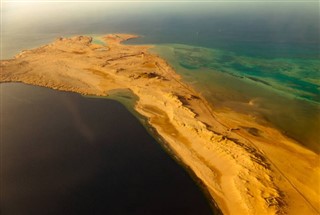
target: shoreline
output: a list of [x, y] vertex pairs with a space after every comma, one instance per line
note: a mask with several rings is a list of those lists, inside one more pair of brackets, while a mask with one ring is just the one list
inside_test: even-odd
[[[216, 214], [222, 214], [222, 213], [217, 204], [212, 198], [208, 189], [203, 183], [200, 178], [196, 176], [190, 167], [183, 163], [181, 159], [174, 153], [170, 146], [160, 134], [152, 126], [148, 121], [148, 118], [145, 117], [138, 112], [136, 110], [134, 107], [138, 99], [139, 98], [134, 98], [130, 99], [130, 102], [125, 101], [125, 102], [118, 98], [118, 96], [114, 96], [113, 91], [112, 94], [105, 97], [97, 96], [88, 96], [88, 98], [103, 99], [110, 99], [119, 102], [126, 107], [126, 109], [138, 119], [142, 123], [146, 130], [160, 145], [162, 149], [181, 167], [186, 171], [204, 195], [212, 210]], [[118, 92], [127, 91], [123, 94], [129, 94], [130, 98], [130, 96], [137, 97], [131, 91], [127, 90], [119, 89], [120, 90], [113, 90]]]
[[[206, 52], [207, 48], [186, 45], [174, 44], [160, 44], [151, 49], [154, 53], [165, 59], [174, 69], [178, 74], [182, 76], [182, 81], [188, 84], [198, 92], [200, 92], [211, 105], [215, 113], [224, 112], [232, 112], [255, 116], [257, 124], [263, 124], [274, 129], [282, 131], [284, 135], [294, 140], [304, 147], [305, 147], [318, 154], [320, 141], [318, 137], [319, 123], [315, 123], [320, 120], [319, 110], [319, 106], [314, 102], [287, 94], [268, 86], [256, 82], [250, 81], [245, 77], [236, 76], [230, 73], [213, 69], [204, 65], [205, 66], [192, 70], [188, 70], [180, 64], [185, 58], [178, 53], [185, 52], [187, 56], [196, 55], [195, 61], [199, 62], [197, 56], [201, 55], [201, 58], [216, 60]], [[194, 49], [195, 54], [192, 54]]]
[[[83, 36], [73, 37], [69, 39], [60, 38], [51, 44], [18, 54], [13, 60], [1, 60], [1, 71], [0, 82], [21, 82], [84, 94], [103, 95], [109, 90], [120, 89], [130, 89], [139, 99], [134, 109], [140, 114], [147, 118], [148, 122], [167, 143], [175, 155], [179, 157], [182, 163], [191, 169], [195, 176], [200, 179], [212, 197], [224, 214], [318, 214], [320, 210], [318, 197], [320, 192], [317, 186], [317, 181], [320, 175], [319, 156], [313, 152], [298, 145], [275, 129], [254, 123], [251, 118], [244, 115], [232, 113], [225, 113], [217, 115], [208, 104], [208, 102], [189, 85], [181, 81], [181, 77], [161, 58], [148, 52], [150, 46], [132, 45], [124, 45], [120, 43], [138, 36], [128, 34], [113, 34], [103, 37], [107, 45], [92, 44], [92, 38]], [[252, 128], [258, 135], [251, 135]], [[290, 163], [284, 163], [288, 159]]]

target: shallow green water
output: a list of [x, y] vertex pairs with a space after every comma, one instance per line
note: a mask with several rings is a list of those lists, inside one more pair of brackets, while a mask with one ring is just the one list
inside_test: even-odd
[[257, 117], [257, 121], [270, 123], [287, 135], [295, 139], [303, 145], [315, 151], [319, 152], [319, 145], [320, 141], [318, 136], [320, 117], [320, 108], [319, 85], [320, 75], [319, 71], [320, 65], [320, 60], [309, 58], [266, 58], [235, 54], [235, 53], [223, 50], [206, 48], [194, 46], [177, 44], [167, 44], [158, 46], [152, 50], [162, 57], [166, 59], [185, 80], [195, 86], [211, 103], [216, 108], [228, 108], [232, 110]]

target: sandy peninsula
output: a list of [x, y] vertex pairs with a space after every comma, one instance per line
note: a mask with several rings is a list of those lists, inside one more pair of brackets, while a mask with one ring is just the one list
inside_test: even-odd
[[20, 82], [47, 87], [59, 90], [75, 92], [82, 94], [106, 95], [109, 90], [122, 89], [129, 89], [139, 97], [135, 107], [137, 111], [148, 119], [150, 124], [163, 138], [174, 153], [202, 182], [223, 213], [239, 215], [244, 214], [320, 214], [320, 188], [319, 184], [320, 174], [319, 155], [302, 147], [273, 128], [258, 124], [251, 117], [231, 112], [215, 112], [213, 107], [199, 94], [192, 87], [181, 81], [181, 77], [161, 58], [148, 52], [149, 46], [124, 45], [120, 42], [137, 37], [129, 34], [111, 34], [101, 38], [107, 45], [92, 44], [92, 38], [87, 36], [78, 36], [70, 38], [59, 38], [52, 43], [32, 50], [23, 51], [12, 59], [1, 61], [0, 82]]

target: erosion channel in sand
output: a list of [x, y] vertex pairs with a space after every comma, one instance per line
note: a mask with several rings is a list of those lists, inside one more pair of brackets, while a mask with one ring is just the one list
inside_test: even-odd
[[164, 140], [171, 150], [201, 181], [207, 190], [224, 214], [318, 214], [320, 210], [319, 195], [319, 180], [320, 174], [319, 155], [299, 145], [273, 128], [255, 123], [250, 117], [233, 112], [223, 113], [216, 113], [206, 100], [191, 87], [181, 81], [181, 77], [161, 58], [147, 51], [151, 46], [122, 45], [123, 41], [137, 37], [129, 34], [112, 34], [99, 38], [107, 44], [92, 44], [92, 38], [87, 36], [78, 36], [70, 38], [60, 38], [50, 44], [31, 50], [23, 51], [13, 59], [1, 61], [1, 82], [20, 82], [47, 87], [55, 89], [93, 95], [107, 95], [108, 91], [120, 89], [129, 89], [139, 98], [135, 106], [135, 110], [148, 119], [149, 123]]

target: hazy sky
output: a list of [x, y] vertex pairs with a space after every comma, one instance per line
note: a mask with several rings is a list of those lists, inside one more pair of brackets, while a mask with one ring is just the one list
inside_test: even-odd
[[109, 2], [108, 1], [97, 3], [91, 1], [81, 2], [74, 0], [68, 0], [68, 2], [58, 3], [49, 3], [38, 0], [30, 2], [23, 0], [17, 2], [12, 0], [2, 2], [2, 24], [8, 28], [8, 25], [35, 25], [46, 20], [50, 24], [59, 23], [62, 21], [73, 21], [83, 19], [98, 19], [102, 17], [109, 17], [113, 15], [120, 19], [126, 17], [145, 15], [161, 16], [170, 15], [186, 15], [193, 16], [202, 15], [214, 15], [233, 16], [239, 14], [245, 16], [249, 15], [268, 16], [272, 19], [278, 16], [284, 16], [288, 14], [295, 14], [298, 16], [310, 17], [312, 19], [316, 19], [319, 13], [319, 1], [300, 1], [296, 0], [288, 2], [279, 1], [273, 2], [260, 0], [252, 2], [243, 0], [233, 1], [231, 0], [206, 3], [202, 2], [182, 2], [184, 0], [172, 2], [145, 2], [141, 1], [137, 2], [133, 0], [124, 2], [117, 1]]

